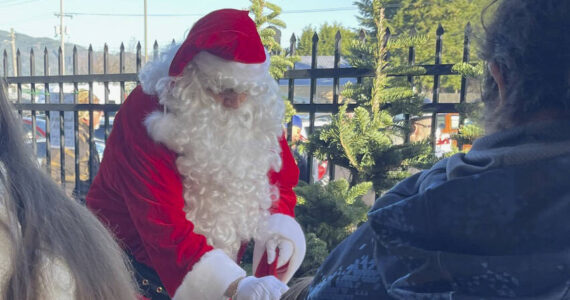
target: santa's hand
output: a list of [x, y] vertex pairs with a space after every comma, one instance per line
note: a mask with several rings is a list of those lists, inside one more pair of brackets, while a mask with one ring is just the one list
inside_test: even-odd
[[[302, 230], [300, 226], [293, 217], [282, 214], [273, 214], [268, 219], [265, 227], [261, 228], [259, 237], [255, 239], [255, 243], [253, 257], [253, 269], [256, 276], [274, 275], [280, 280], [285, 283], [289, 281], [300, 266], [305, 255], [306, 249], [305, 238]], [[263, 257], [267, 254], [267, 262]]]
[[260, 278], [258, 278], [250, 276], [241, 279], [237, 287], [236, 293], [232, 300], [279, 300], [282, 294], [286, 292], [288, 289], [287, 285], [286, 285], [273, 276], [267, 276]]
[[286, 264], [290, 260], [292, 256], [294, 251], [294, 247], [293, 243], [289, 240], [284, 239], [277, 237], [271, 239], [266, 242], [267, 260], [267, 264], [272, 264], [277, 256], [277, 249], [279, 249], [279, 254], [277, 262], [277, 268], [279, 268]]

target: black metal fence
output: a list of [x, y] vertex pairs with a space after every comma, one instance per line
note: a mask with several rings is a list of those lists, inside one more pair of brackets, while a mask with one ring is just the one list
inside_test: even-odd
[[[315, 33], [312, 40], [311, 65], [310, 69], [296, 70], [288, 70], [284, 75], [284, 79], [288, 79], [288, 99], [292, 99], [295, 109], [299, 112], [309, 114], [309, 134], [315, 130], [315, 117], [317, 113], [338, 113], [340, 91], [340, 78], [356, 78], [358, 82], [362, 82], [362, 78], [375, 76], [374, 70], [358, 68], [339, 68], [341, 57], [340, 47], [341, 35], [338, 31], [335, 37], [334, 60], [333, 68], [317, 68], [319, 36]], [[435, 59], [434, 64], [426, 64], [418, 65], [427, 71], [423, 74], [418, 76], [433, 76], [432, 99], [431, 103], [423, 104], [423, 113], [431, 113], [431, 138], [434, 148], [436, 143], [436, 122], [438, 114], [445, 113], [459, 113], [455, 103], [440, 103], [440, 77], [445, 75], [462, 76], [452, 70], [453, 64], [442, 64], [442, 56], [444, 28], [439, 24], [436, 33]], [[315, 103], [318, 78], [333, 78], [332, 94], [333, 94], [331, 103]], [[295, 103], [295, 79], [310, 79], [310, 87], [309, 104]], [[472, 32], [471, 25], [467, 23], [464, 32], [463, 57], [462, 62], [468, 63], [470, 55], [470, 43]], [[467, 78], [462, 77], [459, 95], [459, 103], [465, 103], [467, 99]], [[415, 65], [416, 50], [414, 46], [408, 48], [408, 64], [411, 66]], [[294, 56], [295, 52], [296, 39], [293, 34], [290, 41], [290, 51]], [[313, 173], [313, 158], [308, 156], [308, 175]], [[328, 166], [329, 175], [331, 179], [335, 178], [335, 166]], [[408, 82], [413, 86], [415, 76], [407, 76]], [[463, 125], [466, 117], [460, 113], [459, 124]], [[405, 115], [405, 124], [410, 125], [410, 115]], [[348, 104], [348, 111], [353, 110], [356, 104]], [[404, 143], [410, 141], [409, 132], [404, 139]], [[310, 177], [305, 179], [308, 183], [314, 179]], [[388, 74], [388, 76], [406, 76], [404, 75]], [[390, 34], [388, 29], [386, 38], [390, 39]]]
[[[74, 144], [75, 184], [79, 184], [79, 173], [78, 114], [82, 111], [89, 111], [89, 151], [93, 152], [96, 138], [94, 132], [93, 111], [103, 111], [105, 115], [102, 127], [104, 133], [101, 139], [104, 144], [111, 130], [110, 116], [119, 109], [121, 104], [137, 82], [137, 74], [143, 63], [140, 42], [136, 50], [136, 72], [125, 73], [125, 47], [121, 45], [119, 56], [119, 73], [109, 73], [109, 52], [106, 44], [104, 48], [102, 59], [102, 73], [94, 73], [94, 50], [89, 46], [87, 57], [87, 74], [79, 74], [79, 64], [77, 47], [73, 49], [72, 60], [72, 74], [65, 74], [63, 67], [63, 54], [59, 48], [57, 74], [52, 75], [49, 63], [48, 48], [44, 49], [43, 58], [43, 76], [36, 75], [35, 55], [33, 49], [29, 52], [29, 76], [23, 76], [20, 49], [16, 54], [16, 74], [8, 74], [8, 53], [3, 51], [3, 74], [12, 92], [10, 97], [21, 116], [29, 119], [31, 123], [31, 145], [38, 154], [38, 133], [45, 135], [45, 154], [44, 160], [46, 169], [51, 172], [52, 151], [60, 151], [60, 181], [65, 188], [65, 163], [66, 133], [65, 112], [73, 113], [74, 136], [71, 140]], [[375, 76], [372, 69], [351, 68], [341, 68], [339, 64], [341, 59], [340, 45], [341, 35], [337, 33], [335, 42], [334, 63], [332, 68], [317, 68], [318, 52], [318, 37], [315, 32], [312, 46], [311, 65], [310, 69], [293, 69], [285, 72], [283, 79], [289, 81], [286, 88], [288, 99], [292, 100], [295, 109], [302, 114], [308, 114], [309, 120], [308, 133], [315, 131], [315, 115], [321, 113], [335, 113], [339, 110], [340, 78], [355, 78], [357, 82], [361, 82], [362, 78]], [[439, 113], [458, 113], [454, 103], [440, 103], [440, 77], [447, 75], [461, 76], [452, 71], [452, 64], [441, 64], [444, 31], [440, 24], [438, 28], [434, 64], [421, 65], [426, 71], [422, 76], [433, 76], [432, 102], [423, 105], [423, 112], [431, 114], [431, 136], [435, 139], [436, 119]], [[315, 103], [318, 81], [322, 78], [332, 79], [332, 98], [330, 103]], [[309, 103], [300, 103], [296, 101], [296, 87], [295, 80], [309, 79]], [[471, 29], [469, 23], [465, 29], [463, 62], [469, 62], [469, 54]], [[102, 85], [104, 92], [102, 103], [93, 103], [93, 85]], [[85, 104], [78, 103], [77, 95], [80, 87], [89, 90], [89, 102]], [[462, 78], [459, 103], [466, 103], [467, 87], [467, 78]], [[73, 91], [73, 103], [64, 103], [66, 86]], [[415, 48], [410, 46], [408, 61], [410, 65], [415, 65]], [[290, 54], [295, 55], [296, 40], [294, 34], [291, 39]], [[118, 87], [118, 97], [110, 98], [110, 86]], [[158, 58], [158, 43], [154, 43], [153, 59]], [[52, 145], [53, 134], [57, 135], [59, 147]], [[335, 168], [331, 165], [329, 172], [331, 178], [335, 178]], [[312, 158], [309, 156], [309, 170], [308, 174], [312, 174]], [[408, 76], [408, 81], [413, 85], [415, 76]], [[25, 90], [29, 89], [29, 98], [23, 95]], [[411, 118], [407, 114], [404, 119], [409, 123]], [[45, 127], [37, 126], [40, 119]], [[352, 110], [355, 104], [350, 104], [348, 109]], [[405, 137], [405, 142], [409, 142], [409, 137]]]

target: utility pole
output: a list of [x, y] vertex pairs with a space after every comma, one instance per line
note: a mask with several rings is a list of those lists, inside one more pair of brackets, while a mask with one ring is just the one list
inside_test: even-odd
[[144, 35], [145, 61], [146, 63], [148, 60], [148, 35], [147, 16], [147, 0], [144, 0]]
[[60, 36], [61, 44], [60, 46], [62, 51], [62, 71], [65, 72], [65, 55], [64, 36], [64, 29], [63, 20], [64, 16], [63, 7], [63, 0], [60, 0], [60, 28], [59, 32]]
[[15, 32], [13, 28], [11, 28], [10, 34], [11, 40], [12, 58], [13, 72], [13, 76], [17, 76], [17, 69], [16, 50], [16, 45]]

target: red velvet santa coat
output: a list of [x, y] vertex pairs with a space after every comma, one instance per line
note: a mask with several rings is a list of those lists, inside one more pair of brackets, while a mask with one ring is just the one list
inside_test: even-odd
[[[177, 154], [151, 139], [143, 123], [145, 118], [154, 111], [162, 110], [157, 97], [145, 94], [139, 85], [129, 96], [116, 116], [113, 129], [108, 139], [102, 163], [87, 196], [87, 205], [116, 235], [122, 243], [123, 247], [139, 261], [153, 268], [158, 274], [170, 296], [174, 294], [186, 275], [205, 253], [210, 251], [214, 248], [207, 243], [205, 236], [194, 232], [194, 225], [187, 219], [184, 210], [183, 186], [181, 176], [177, 170], [175, 162]], [[280, 138], [282, 169], [278, 172], [269, 172], [270, 183], [279, 188], [280, 198], [270, 209], [272, 214], [279, 213], [293, 217], [296, 198], [292, 188], [297, 184], [299, 171], [285, 139]]]

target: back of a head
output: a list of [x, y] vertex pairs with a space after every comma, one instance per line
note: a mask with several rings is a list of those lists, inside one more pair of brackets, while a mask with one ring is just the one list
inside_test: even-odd
[[[78, 91], [77, 98], [77, 103], [82, 104], [89, 104], [90, 102], [89, 96], [90, 94], [88, 90], [86, 90], [82, 89]], [[89, 111], [79, 111], [78, 114], [79, 119], [88, 120], [89, 120]], [[94, 95], [92, 95], [92, 104], [96, 104], [100, 103], [100, 100]]]
[[9, 225], [1, 221], [0, 227], [13, 228], [12, 221], [16, 221], [20, 228], [10, 230], [13, 251], [11, 259], [12, 271], [5, 285], [0, 287], [1, 299], [20, 299], [27, 300], [44, 298], [43, 292], [49, 283], [41, 282], [46, 276], [51, 278], [53, 274], [44, 274], [40, 262], [47, 257], [62, 261], [69, 270], [75, 283], [75, 299], [135, 299], [135, 290], [121, 250], [105, 227], [85, 208], [66, 196], [62, 189], [49, 178], [38, 166], [31, 152], [23, 142], [20, 121], [14, 114], [13, 109], [6, 99], [2, 85], [0, 87], [0, 187], [2, 204], [11, 219]]
[[485, 93], [483, 98], [489, 111], [487, 116], [489, 125], [495, 129], [503, 129], [532, 121], [539, 113], [552, 113], [554, 118], [568, 118], [570, 113], [570, 19], [567, 15], [570, 10], [570, 0], [499, 0], [492, 3], [484, 13], [497, 9], [492, 22], [485, 27], [486, 35], [482, 49], [482, 58], [488, 62], [496, 64], [504, 78], [505, 88], [504, 102], [500, 109], [494, 109], [499, 103], [499, 94], [497, 85], [489, 75], [485, 80]]

